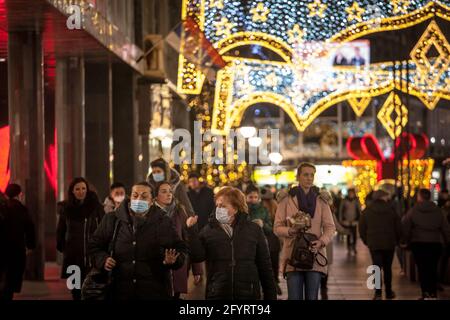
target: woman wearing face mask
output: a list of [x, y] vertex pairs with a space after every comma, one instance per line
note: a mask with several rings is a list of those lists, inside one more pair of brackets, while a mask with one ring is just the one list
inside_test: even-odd
[[[174, 225], [178, 235], [183, 241], [188, 241], [187, 228], [187, 220], [192, 218], [196, 222], [196, 217], [189, 218], [185, 210], [183, 205], [178, 202], [173, 196], [171, 184], [167, 182], [163, 182], [158, 184], [157, 184], [155, 192], [156, 196], [155, 205], [164, 211], [171, 220]], [[174, 298], [179, 299], [181, 293], [187, 294], [188, 290], [188, 261], [186, 261], [181, 268], [172, 272]], [[198, 284], [201, 280], [201, 276], [203, 273], [202, 265], [199, 263], [193, 263], [194, 284]]]
[[173, 195], [177, 201], [183, 205], [185, 209], [189, 216], [195, 215], [190, 201], [187, 192], [185, 185], [181, 182], [180, 175], [175, 169], [171, 169], [168, 164], [165, 160], [160, 158], [155, 160], [151, 162], [151, 167], [152, 171], [147, 179], [153, 190], [155, 190], [158, 183], [165, 181], [169, 182], [172, 188]]
[[[89, 190], [88, 182], [83, 177], [73, 179], [68, 190], [68, 199], [58, 204], [59, 217], [57, 229], [57, 250], [63, 254], [62, 278], [68, 278], [71, 274], [67, 272], [67, 268], [72, 265], [79, 266], [81, 270], [82, 282], [91, 268], [91, 264], [87, 252], [87, 248], [88, 242], [102, 219], [104, 212], [103, 208], [97, 196], [94, 192]], [[81, 300], [81, 291], [78, 289], [72, 289], [72, 295], [74, 300]]]
[[[125, 199], [116, 211], [106, 216], [93, 236], [89, 245], [89, 252], [96, 268], [112, 271], [112, 285], [111, 300], [155, 300], [168, 299], [172, 298], [171, 277], [171, 270], [176, 270], [183, 266], [187, 249], [186, 245], [178, 236], [171, 220], [158, 206], [151, 206], [152, 200], [152, 188], [146, 181], [133, 185], [130, 199]], [[111, 257], [108, 251], [116, 226], [117, 236], [113, 249], [113, 256]]]
[[[224, 187], [216, 194], [216, 208], [215, 217], [211, 218], [209, 223], [202, 230], [198, 237], [193, 229], [189, 229], [192, 260], [196, 262], [206, 261], [207, 276], [206, 299], [211, 300], [259, 300], [261, 296], [261, 286], [265, 300], [276, 300], [277, 294], [271, 266], [271, 262], [266, 240], [260, 226], [248, 220], [248, 209], [244, 194], [236, 188]], [[188, 220], [188, 227], [192, 224]]]
[[110, 191], [110, 193], [106, 198], [104, 202], [104, 207], [105, 213], [110, 213], [114, 211], [119, 207], [121, 203], [125, 198], [126, 190], [125, 192], [125, 187], [122, 183], [118, 182], [111, 184]]

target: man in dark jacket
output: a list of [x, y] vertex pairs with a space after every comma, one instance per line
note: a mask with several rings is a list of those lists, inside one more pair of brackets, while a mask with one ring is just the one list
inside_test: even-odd
[[189, 187], [188, 196], [191, 203], [194, 211], [198, 218], [198, 229], [202, 230], [204, 226], [208, 223], [209, 216], [213, 213], [215, 208], [214, 199], [214, 195], [213, 190], [201, 184], [199, 180], [199, 175], [195, 173], [190, 173], [188, 181]]
[[16, 184], [11, 184], [7, 186], [5, 193], [8, 199], [6, 205], [6, 217], [4, 220], [4, 238], [7, 244], [4, 249], [5, 253], [1, 258], [5, 263], [5, 274], [3, 295], [0, 299], [12, 300], [14, 294], [21, 291], [22, 284], [26, 263], [26, 256], [29, 251], [35, 249], [36, 242], [34, 225], [27, 209], [17, 198], [21, 193], [21, 187]]
[[[360, 218], [359, 223], [360, 236], [365, 245], [369, 247], [373, 263], [383, 270], [385, 290], [387, 299], [395, 299], [395, 294], [392, 290], [392, 264], [395, 248], [401, 238], [401, 224], [399, 215], [395, 211], [389, 202], [389, 194], [381, 190], [373, 192], [373, 200], [370, 205], [366, 208]], [[379, 301], [382, 297], [382, 292], [381, 288], [376, 288], [374, 299]]]
[[438, 263], [442, 250], [442, 242], [449, 243], [449, 225], [447, 220], [439, 207], [431, 201], [431, 192], [427, 189], [420, 189], [417, 196], [417, 204], [404, 216], [402, 221], [404, 230], [405, 243], [409, 244], [418, 268], [419, 278], [422, 291], [422, 299], [437, 299], [437, 273]]
[[[170, 299], [172, 295], [170, 271], [180, 268], [184, 263], [187, 248], [184, 242], [179, 238], [171, 221], [157, 206], [151, 206], [152, 198], [152, 190], [149, 184], [144, 181], [133, 186], [130, 199], [125, 199], [115, 212], [105, 216], [89, 244], [89, 252], [96, 268], [113, 272], [112, 300], [153, 300]], [[117, 221], [117, 238], [113, 247], [113, 257], [108, 251]]]

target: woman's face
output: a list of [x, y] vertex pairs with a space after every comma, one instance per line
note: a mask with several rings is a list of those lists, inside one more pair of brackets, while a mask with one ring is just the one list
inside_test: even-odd
[[165, 174], [164, 170], [162, 168], [158, 167], [152, 167], [152, 174]]
[[159, 189], [158, 193], [157, 198], [158, 203], [165, 206], [169, 205], [172, 201], [173, 199], [173, 195], [171, 186], [168, 184], [163, 184]]
[[246, 200], [248, 204], [258, 204], [260, 202], [260, 198], [258, 193], [256, 192], [252, 192], [246, 195]]
[[228, 214], [230, 217], [234, 217], [235, 216], [237, 212], [237, 208], [233, 207], [226, 197], [222, 196], [221, 196], [216, 199], [216, 207], [223, 208], [227, 209], [228, 213]]
[[315, 169], [311, 167], [303, 167], [301, 170], [300, 174], [298, 176], [298, 181], [300, 186], [305, 189], [310, 189], [313, 185], [315, 173]]
[[84, 200], [86, 196], [87, 192], [87, 187], [85, 183], [83, 182], [79, 182], [74, 186], [73, 193], [76, 199], [79, 200]]

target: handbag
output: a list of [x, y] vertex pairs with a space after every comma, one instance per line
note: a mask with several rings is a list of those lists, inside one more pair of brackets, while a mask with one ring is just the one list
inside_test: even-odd
[[[103, 268], [100, 270], [94, 267], [87, 275], [84, 281], [82, 286], [81, 293], [82, 300], [108, 300], [110, 297], [112, 281], [112, 271], [107, 271]], [[110, 257], [113, 257], [115, 244], [117, 239], [118, 232], [120, 223], [119, 219], [116, 219], [113, 234], [111, 240], [109, 244], [108, 251], [110, 253]]]
[[[327, 258], [323, 254], [319, 252], [315, 253], [311, 251], [311, 242], [319, 240], [315, 234], [303, 232], [298, 234], [294, 242], [293, 250], [291, 255], [291, 259], [287, 262], [293, 267], [306, 270], [312, 270], [315, 262], [317, 262], [320, 266], [325, 267], [328, 263]], [[321, 263], [318, 258], [320, 255], [325, 261], [325, 263]]]

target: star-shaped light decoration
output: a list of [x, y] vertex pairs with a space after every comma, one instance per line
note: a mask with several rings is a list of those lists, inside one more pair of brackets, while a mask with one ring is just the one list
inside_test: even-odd
[[279, 83], [279, 79], [277, 75], [273, 72], [272, 72], [266, 76], [265, 79], [265, 85], [266, 85], [270, 87], [277, 87]]
[[355, 1], [352, 5], [351, 7], [348, 7], [344, 10], [348, 13], [348, 17], [347, 18], [349, 22], [354, 21], [360, 22], [364, 19], [361, 18], [365, 11], [365, 9], [361, 8], [357, 2]]
[[324, 12], [327, 8], [327, 5], [322, 3], [321, 4], [321, 0], [313, 0], [315, 1], [309, 4], [308, 3], [308, 8], [310, 11], [309, 16], [317, 16], [321, 18], [324, 18], [325, 15]]
[[267, 21], [268, 17], [267, 17], [270, 12], [270, 9], [266, 7], [265, 7], [263, 2], [259, 2], [257, 5], [257, 7], [251, 9], [250, 12], [253, 16], [252, 18], [253, 22], [263, 22]]
[[235, 26], [234, 23], [229, 22], [228, 18], [222, 17], [220, 21], [214, 23], [214, 24], [216, 31], [216, 35], [219, 36], [223, 36], [227, 37], [231, 35], [231, 29]]
[[291, 44], [296, 43], [301, 41], [305, 35], [305, 33], [298, 24], [295, 24], [293, 28], [294, 29], [292, 29], [288, 31], [287, 32], [289, 39], [288, 37], [288, 42]]
[[209, 6], [210, 8], [223, 9], [224, 7], [223, 0], [211, 0]]
[[410, 4], [410, 0], [391, 0], [391, 3], [393, 7], [393, 13], [396, 14], [400, 14], [398, 13], [405, 14], [408, 12], [408, 8]]

